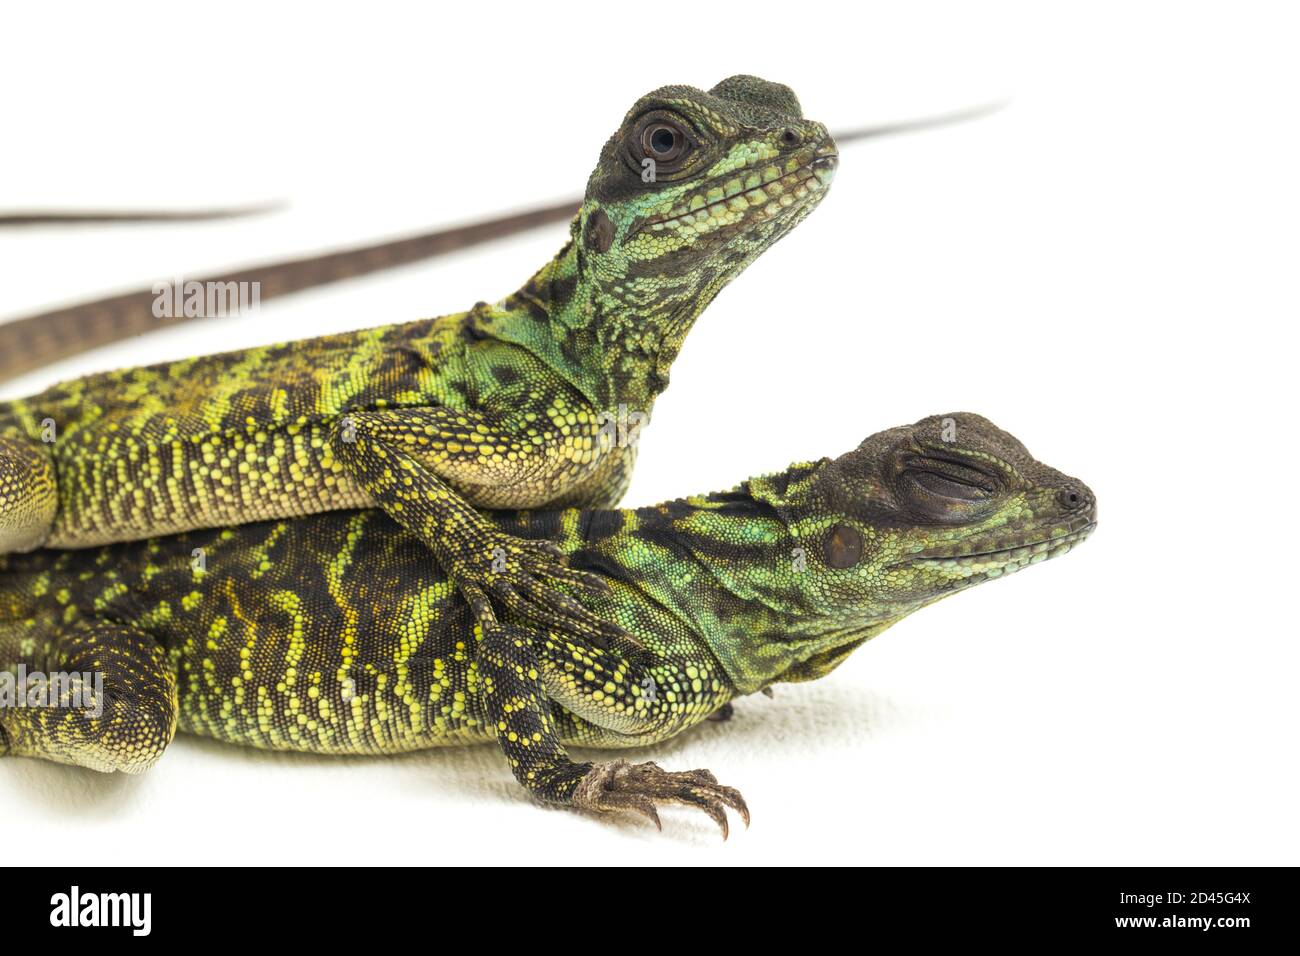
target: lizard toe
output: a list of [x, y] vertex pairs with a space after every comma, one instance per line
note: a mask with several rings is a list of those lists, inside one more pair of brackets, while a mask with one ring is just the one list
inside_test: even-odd
[[632, 764], [622, 760], [594, 765], [574, 793], [573, 801], [576, 806], [600, 812], [637, 812], [659, 825], [658, 805], [675, 804], [699, 809], [717, 824], [725, 840], [729, 837], [728, 808], [739, 814], [747, 827], [750, 823], [750, 814], [746, 803], [738, 790], [718, 784], [713, 774], [706, 770], [666, 771], [652, 762]]

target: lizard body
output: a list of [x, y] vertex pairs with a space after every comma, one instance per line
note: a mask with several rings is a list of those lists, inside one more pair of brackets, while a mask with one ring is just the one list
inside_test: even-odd
[[656, 804], [675, 802], [698, 806], [726, 828], [725, 806], [748, 814], [741, 796], [703, 771], [668, 772], [652, 764], [572, 761], [564, 745], [611, 748], [645, 745], [674, 735], [774, 682], [816, 679], [840, 664], [852, 650], [919, 608], [977, 584], [1066, 552], [1095, 526], [1095, 497], [1082, 483], [1036, 461], [1017, 440], [976, 415], [952, 414], [881, 432], [840, 458], [804, 463], [721, 492], [633, 510], [593, 509], [491, 515], [492, 522], [516, 536], [553, 542], [580, 569], [608, 583], [602, 594], [569, 587], [570, 597], [636, 636], [645, 647], [633, 657], [572, 641], [564, 632], [508, 612], [486, 620], [427, 557], [421, 542], [377, 511], [339, 512], [80, 550], [0, 557], [0, 669], [103, 674], [102, 713], [72, 708], [0, 707], [0, 742], [9, 752], [108, 770], [141, 771], [155, 762], [177, 729], [254, 747], [327, 753], [385, 754], [442, 745], [497, 741], [521, 785], [543, 800], [596, 811], [639, 811], [656, 820]]
[[29, 399], [0, 403], [0, 553], [44, 546], [75, 548], [187, 530], [364, 506], [380, 507], [427, 544], [460, 587], [479, 589], [517, 611], [526, 607], [589, 638], [618, 637], [617, 631], [560, 595], [554, 584], [595, 585], [597, 579], [563, 569], [554, 548], [511, 537], [473, 508], [612, 505], [625, 487], [636, 452], [632, 444], [610, 441], [603, 416], [622, 405], [646, 417], [694, 320], [726, 283], [803, 219], [823, 196], [836, 164], [836, 150], [823, 125], [804, 118], [792, 90], [757, 78], [739, 75], [706, 92], [683, 86], [663, 87], [638, 101], [603, 151], [563, 250], [507, 299], [442, 318], [103, 374], [67, 382]]

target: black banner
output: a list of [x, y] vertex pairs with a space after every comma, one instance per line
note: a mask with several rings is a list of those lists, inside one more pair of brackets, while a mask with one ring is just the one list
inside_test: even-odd
[[[568, 939], [584, 928], [598, 934], [647, 932], [643, 945], [672, 939], [662, 921], [668, 915], [674, 930], [694, 922], [735, 942], [774, 919], [790, 930], [871, 940], [874, 933], [921, 940], [1065, 941], [1126, 940], [1183, 945], [1203, 940], [1230, 946], [1266, 940], [1284, 942], [1294, 935], [1295, 898], [1292, 869], [887, 869], [719, 879], [670, 870], [565, 879], [450, 868], [413, 871], [352, 868], [337, 870], [223, 869], [197, 868], [176, 870], [12, 869], [4, 894], [7, 931], [14, 940], [30, 940], [30, 934], [78, 935], [78, 943], [112, 939], [119, 941], [246, 942], [269, 922], [300, 945], [318, 939], [335, 945], [351, 937], [370, 940], [379, 926], [387, 933], [428, 929], [430, 917], [454, 936], [490, 928], [507, 935], [526, 909], [533, 933], [548, 922]], [[505, 908], [485, 924], [498, 903]]]

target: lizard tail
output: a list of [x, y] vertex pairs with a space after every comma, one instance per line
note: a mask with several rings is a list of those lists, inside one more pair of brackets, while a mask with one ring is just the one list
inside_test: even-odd
[[30, 210], [0, 214], [0, 227], [83, 225], [135, 223], [183, 223], [238, 218], [266, 213], [283, 207], [283, 203], [276, 202], [240, 207], [181, 210]]
[[914, 119], [902, 120], [890, 123], [834, 132], [832, 137], [838, 146], [846, 143], [923, 131], [962, 123], [996, 113], [1007, 105], [1007, 101], [996, 101], [948, 113]]
[[[243, 268], [234, 272], [196, 279], [197, 283], [258, 283], [259, 301], [434, 257], [550, 223], [571, 219], [580, 203], [568, 201], [554, 205], [462, 226], [316, 256]], [[151, 288], [28, 316], [0, 324], [0, 383], [63, 359], [143, 333], [194, 319], [169, 308], [162, 317], [155, 315], [156, 294]]]

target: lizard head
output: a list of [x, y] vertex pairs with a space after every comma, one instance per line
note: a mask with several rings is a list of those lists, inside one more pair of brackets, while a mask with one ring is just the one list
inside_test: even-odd
[[775, 509], [796, 544], [797, 567], [786, 578], [794, 617], [783, 649], [792, 666], [783, 670], [778, 659], [750, 663], [746, 671], [779, 674], [774, 680], [807, 680], [823, 675], [843, 660], [855, 647], [912, 612], [946, 596], [1064, 554], [1090, 534], [1096, 524], [1096, 497], [1083, 483], [1037, 461], [1017, 439], [976, 414], [953, 413], [878, 433], [838, 459], [796, 466], [779, 475], [751, 481], [750, 495]]
[[639, 99], [604, 148], [572, 231], [579, 258], [579, 281], [589, 284], [595, 321], [608, 325], [602, 332], [643, 354], [655, 354], [664, 377], [693, 321], [719, 290], [759, 255], [793, 228], [817, 205], [829, 186], [837, 164], [837, 149], [823, 124], [804, 118], [798, 100], [788, 87], [743, 74], [723, 80], [707, 92], [687, 86], [666, 86]]

